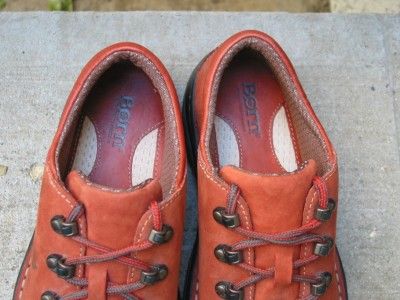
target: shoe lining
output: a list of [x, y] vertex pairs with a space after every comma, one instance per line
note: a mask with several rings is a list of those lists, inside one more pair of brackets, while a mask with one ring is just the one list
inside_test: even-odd
[[[157, 149], [157, 140], [163, 138], [163, 131], [158, 129], [163, 126], [163, 117], [160, 97], [147, 75], [140, 69], [129, 62], [121, 62], [115, 64], [102, 75], [89, 94], [85, 103], [82, 113], [84, 120], [77, 143], [75, 156], [72, 169], [78, 170], [85, 174], [92, 182], [109, 188], [122, 189], [127, 189], [159, 174], [155, 168], [159, 167], [162, 156], [162, 149]], [[159, 154], [156, 158], [156, 152]]]
[[[135, 174], [132, 169], [133, 161], [137, 165], [139, 160], [144, 163], [145, 159], [137, 159], [136, 155], [143, 156], [143, 152], [151, 154], [155, 153], [154, 164], [149, 166], [143, 174], [150, 175], [149, 169], [153, 169], [153, 176], [159, 178], [162, 188], [165, 197], [173, 193], [176, 187], [178, 171], [180, 167], [181, 156], [178, 140], [176, 118], [172, 104], [171, 93], [168, 89], [163, 77], [152, 61], [139, 52], [125, 51], [114, 52], [96, 66], [86, 79], [71, 108], [66, 112], [69, 116], [61, 134], [56, 150], [56, 168], [63, 181], [73, 166], [85, 170], [90, 174], [95, 181], [99, 178], [101, 172], [93, 172], [97, 169], [96, 162], [105, 162], [102, 152], [103, 146], [109, 137], [109, 132], [105, 133], [104, 125], [100, 135], [97, 122], [103, 117], [97, 119], [89, 116], [85, 110], [85, 105], [90, 99], [89, 97], [103, 75], [110, 74], [109, 70], [116, 64], [129, 65], [144, 76], [152, 86], [147, 90], [149, 94], [157, 95], [158, 106], [160, 110], [160, 116], [159, 122], [152, 120], [145, 129], [140, 124], [148, 117], [157, 115], [146, 110], [148, 98], [145, 97], [139, 101], [143, 107], [140, 114], [133, 119], [135, 124], [130, 127], [135, 131], [135, 142], [130, 149], [125, 149], [124, 157], [130, 157], [130, 161], [125, 164], [119, 163], [125, 174], [123, 182], [116, 183], [111, 179], [106, 179], [106, 183], [112, 188], [123, 187], [129, 187], [144, 175], [130, 177], [129, 173]], [[85, 167], [78, 158], [80, 154], [80, 143], [84, 120], [88, 116], [96, 130], [97, 151], [94, 165]], [[154, 143], [153, 135], [145, 141], [145, 151], [143, 145], [140, 146], [140, 151], [135, 154], [135, 150], [141, 140], [157, 128], [157, 142]], [[114, 107], [110, 106], [110, 110], [104, 109], [104, 114], [112, 115], [111, 111], [115, 113], [115, 105], [121, 98], [114, 101]], [[110, 171], [110, 167], [103, 169], [105, 174]], [[95, 97], [93, 101], [97, 101], [100, 97]], [[78, 156], [74, 155], [78, 151]], [[107, 119], [111, 122], [108, 115]], [[162, 151], [156, 149], [164, 149]]]
[[[214, 117], [218, 112], [218, 99], [224, 74], [233, 59], [243, 51], [248, 50], [252, 50], [260, 54], [279, 84], [284, 100], [283, 104], [289, 124], [293, 130], [291, 130], [292, 139], [295, 138], [295, 149], [298, 148], [298, 155], [295, 150], [296, 159], [298, 165], [310, 159], [314, 159], [317, 164], [317, 172], [320, 177], [332, 171], [336, 163], [335, 156], [329, 148], [329, 142], [319, 128], [316, 122], [318, 122], [310, 112], [309, 107], [306, 107], [303, 91], [295, 83], [294, 79], [289, 73], [283, 57], [274, 49], [272, 45], [257, 37], [248, 37], [242, 39], [231, 47], [222, 58], [217, 68], [216, 74], [214, 76], [210, 98], [210, 107], [207, 118], [208, 124], [205, 135], [206, 149], [209, 161], [214, 164], [215, 172], [220, 167], [215, 162], [212, 137], [214, 129]], [[277, 150], [278, 156], [287, 151]], [[290, 164], [292, 166], [293, 158], [292, 156]], [[277, 144], [273, 147], [280, 147]]]
[[271, 173], [290, 172], [296, 170], [298, 166], [296, 159], [294, 135], [290, 131], [291, 126], [287, 117], [287, 112], [284, 106], [284, 97], [273, 73], [260, 55], [253, 50], [245, 50], [235, 56], [225, 70], [219, 88], [214, 121], [219, 167], [226, 165], [233, 165], [252, 172], [265, 173]]

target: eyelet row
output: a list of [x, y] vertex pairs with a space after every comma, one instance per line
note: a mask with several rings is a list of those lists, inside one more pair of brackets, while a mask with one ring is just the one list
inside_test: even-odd
[[[58, 277], [65, 279], [69, 279], [74, 277], [76, 268], [74, 265], [69, 265], [65, 263], [65, 258], [58, 254], [52, 254], [47, 257], [46, 262], [47, 265], [50, 270], [57, 274]], [[53, 230], [60, 235], [67, 237], [72, 237], [78, 235], [79, 229], [77, 222], [73, 221], [71, 222], [67, 222], [64, 216], [58, 215], [51, 218], [50, 224]], [[149, 271], [141, 271], [140, 282], [146, 285], [151, 285], [166, 278], [168, 274], [168, 269], [166, 265], [161, 264], [152, 266]], [[164, 224], [161, 231], [158, 231], [154, 229], [151, 230], [148, 238], [151, 243], [160, 245], [169, 241], [173, 235], [173, 230], [171, 226]], [[41, 300], [57, 300], [61, 298], [55, 292], [47, 291], [41, 295]]]
[[[214, 249], [214, 256], [220, 261], [232, 265], [241, 263], [243, 260], [243, 255], [241, 251], [233, 251], [231, 247], [227, 245], [221, 244]], [[225, 281], [221, 281], [216, 284], [215, 288], [216, 294], [223, 299], [232, 300], [240, 300], [244, 299], [244, 293], [243, 289], [237, 290], [234, 289], [232, 284]], [[222, 207], [216, 207], [213, 212], [213, 216], [216, 222], [230, 229], [233, 229], [240, 226], [240, 219], [238, 214], [227, 214], [225, 209]], [[333, 276], [328, 272], [321, 273], [321, 278], [319, 282], [311, 285], [311, 295], [320, 296], [324, 294], [329, 286]], [[321, 221], [328, 221], [331, 217], [336, 207], [336, 203], [333, 199], [329, 198], [327, 208], [318, 207], [314, 214], [315, 218]], [[329, 237], [325, 237], [322, 242], [315, 243], [314, 254], [320, 256], [327, 256], [330, 252], [334, 245], [334, 240]]]
[[[215, 289], [218, 296], [223, 299], [230, 300], [244, 300], [244, 293], [243, 289], [234, 289], [233, 284], [225, 281], [221, 281], [216, 284]], [[311, 287], [311, 294], [318, 297], [323, 295], [326, 291], [330, 285], [332, 280], [332, 274], [328, 272], [325, 272], [320, 275], [320, 279], [317, 283], [311, 284], [310, 289]]]
[[[73, 277], [74, 270], [75, 270], [74, 266], [69, 266], [64, 264], [64, 261], [60, 255], [55, 254], [48, 256], [47, 263], [48, 267], [53, 271], [60, 277], [65, 279]], [[148, 271], [142, 271], [140, 279], [140, 282], [146, 285], [152, 285], [166, 278], [168, 274], [168, 270], [167, 266], [163, 265], [155, 265]], [[61, 298], [57, 294], [51, 291], [45, 291], [41, 296], [41, 300], [58, 300]], [[70, 268], [73, 267], [73, 269]]]
[[[217, 259], [222, 262], [232, 265], [241, 263], [243, 260], [243, 255], [241, 251], [233, 251], [231, 247], [224, 244], [222, 244], [217, 246], [214, 250], [214, 254]], [[225, 281], [221, 281], [216, 284], [215, 289], [216, 294], [221, 298], [229, 300], [244, 300], [244, 293], [243, 289], [236, 290], [231, 283]], [[221, 207], [216, 207], [213, 212], [213, 216], [216, 222], [226, 227], [226, 228], [233, 229], [240, 226], [240, 219], [238, 214], [227, 214], [225, 208]]]

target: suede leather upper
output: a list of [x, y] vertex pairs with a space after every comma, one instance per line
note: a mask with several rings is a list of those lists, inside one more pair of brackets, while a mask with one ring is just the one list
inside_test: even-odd
[[[214, 249], [220, 244], [231, 245], [244, 239], [244, 237], [216, 222], [213, 217], [213, 210], [217, 207], [225, 207], [231, 183], [237, 185], [241, 191], [236, 211], [239, 215], [242, 227], [259, 232], [274, 233], [298, 228], [312, 219], [319, 200], [319, 195], [312, 183], [313, 179], [317, 174], [317, 163], [312, 159], [307, 160], [302, 168], [292, 173], [280, 174], [256, 174], [231, 166], [225, 166], [219, 169], [212, 163], [208, 132], [213, 123], [212, 111], [215, 104], [212, 99], [214, 83], [220, 63], [236, 44], [245, 39], [259, 40], [269, 45], [281, 61], [299, 97], [318, 131], [326, 147], [327, 159], [331, 166], [328, 172], [320, 174], [327, 187], [328, 197], [338, 200], [338, 172], [335, 152], [326, 134], [311, 107], [289, 60], [283, 51], [273, 39], [264, 33], [248, 30], [234, 35], [217, 47], [202, 63], [197, 69], [193, 91], [194, 120], [198, 137], [198, 150], [197, 173], [198, 177], [199, 241], [197, 271], [193, 278], [192, 299], [222, 299], [215, 293], [215, 286], [219, 281], [238, 282], [252, 275], [241, 268], [221, 262], [214, 256]], [[344, 278], [335, 247], [327, 257], [322, 257], [297, 271], [292, 269], [293, 260], [310, 256], [315, 247], [310, 243], [299, 246], [280, 246], [272, 245], [246, 249], [243, 253], [245, 263], [264, 269], [274, 267], [275, 271], [274, 278], [262, 280], [256, 284], [244, 289], [245, 299], [290, 299], [307, 298], [310, 294], [310, 284], [292, 282], [292, 276], [296, 271], [303, 275], [316, 275], [328, 270], [332, 275], [332, 281], [327, 291], [320, 299], [346, 299]], [[336, 238], [336, 210], [330, 220], [312, 232]], [[253, 150], [255, 157], [264, 155], [262, 148]]]
[[[15, 288], [14, 300], [29, 300], [40, 299], [42, 293], [49, 290], [61, 296], [80, 289], [60, 278], [46, 266], [46, 259], [49, 254], [56, 253], [66, 257], [75, 257], [96, 254], [95, 250], [88, 249], [80, 244], [55, 232], [49, 222], [55, 215], [68, 216], [73, 208], [79, 203], [83, 205], [85, 211], [78, 220], [80, 234], [92, 241], [112, 249], [119, 249], [141, 241], [146, 241], [152, 228], [152, 215], [149, 209], [150, 201], [158, 201], [163, 221], [175, 230], [172, 239], [164, 244], [135, 253], [135, 257], [150, 264], [165, 264], [168, 268], [169, 274], [164, 280], [135, 292], [136, 295], [144, 299], [165, 299], [165, 294], [170, 299], [177, 299], [180, 261], [180, 251], [182, 242], [186, 176], [186, 161], [182, 125], [176, 91], [167, 71], [160, 61], [147, 48], [131, 43], [119, 43], [102, 50], [86, 65], [76, 82], [68, 99], [52, 144], [48, 154], [42, 182], [36, 227], [32, 242], [25, 259]], [[81, 90], [85, 88], [86, 80], [97, 66], [119, 51], [137, 53], [145, 56], [153, 65], [165, 84], [165, 90], [172, 100], [169, 104], [177, 125], [176, 132], [179, 161], [175, 171], [175, 186], [171, 193], [163, 193], [158, 180], [152, 180], [128, 190], [110, 190], [92, 183], [81, 174], [72, 171], [64, 181], [60, 176], [57, 162], [59, 155], [58, 147], [64, 130], [71, 120], [76, 100]], [[122, 285], [138, 280], [140, 272], [115, 260], [107, 262], [94, 264], [78, 265], [75, 276], [88, 279], [88, 300], [123, 299], [119, 296], [106, 296], [105, 290], [108, 280]], [[108, 176], [118, 176], [117, 172]]]
[[[302, 226], [302, 213], [306, 198], [316, 172], [315, 162], [312, 161], [303, 168], [297, 172], [287, 174], [283, 176], [256, 174], [250, 174], [234, 167], [229, 166], [221, 168], [221, 176], [228, 184], [235, 184], [239, 187], [242, 197], [246, 200], [251, 216], [252, 226], [255, 231], [262, 232], [280, 232]], [[293, 258], [299, 256], [299, 249], [295, 247], [290, 247], [271, 245], [258, 247], [253, 251], [256, 258], [255, 265], [260, 268], [267, 266], [275, 266], [276, 273], [274, 280], [264, 280], [257, 284], [256, 297], [262, 297], [262, 295], [268, 295], [272, 298], [277, 297], [287, 298], [297, 292], [298, 285], [291, 283]]]

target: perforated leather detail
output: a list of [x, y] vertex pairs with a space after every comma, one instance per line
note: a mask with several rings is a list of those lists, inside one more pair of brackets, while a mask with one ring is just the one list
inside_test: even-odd
[[240, 159], [239, 146], [234, 131], [226, 121], [216, 115], [214, 120], [216, 135], [217, 142], [218, 154], [220, 166], [233, 165], [239, 167], [240, 165]]
[[153, 178], [155, 162], [157, 147], [158, 129], [155, 129], [141, 139], [136, 148], [133, 155], [131, 170], [132, 178], [132, 186], [134, 186], [141, 183], [147, 179]]
[[290, 172], [294, 171], [298, 168], [296, 160], [295, 151], [292, 140], [289, 127], [288, 121], [286, 115], [285, 108], [281, 107], [275, 116], [273, 123], [273, 143], [275, 154], [283, 168], [287, 171]]
[[83, 174], [88, 175], [90, 174], [94, 166], [97, 154], [97, 137], [95, 128], [93, 124], [89, 118], [85, 117], [83, 122], [79, 140], [77, 145], [76, 152], [72, 169], [81, 171]]

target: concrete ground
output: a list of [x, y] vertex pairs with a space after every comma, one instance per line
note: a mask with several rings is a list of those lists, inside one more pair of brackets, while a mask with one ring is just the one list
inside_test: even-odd
[[[228, 36], [241, 29], [254, 28], [265, 31], [277, 39], [292, 60], [311, 102], [337, 149], [340, 167], [340, 201], [338, 223], [338, 243], [347, 276], [350, 299], [400, 299], [400, 289], [398, 278], [400, 271], [400, 165], [399, 161], [400, 121], [400, 16], [366, 15], [259, 13], [177, 13], [133, 12], [129, 13], [0, 13], [0, 20], [0, 170], [0, 299], [10, 299], [17, 274], [34, 228], [42, 165], [64, 103], [74, 81], [84, 64], [100, 49], [117, 41], [130, 40], [147, 46], [159, 56], [171, 73], [181, 99], [185, 84], [193, 68], [202, 57]], [[188, 201], [190, 216], [195, 214], [195, 189], [191, 178]], [[193, 217], [189, 217], [187, 233], [189, 239], [194, 236]], [[186, 257], [191, 243], [187, 241], [184, 247]]]

